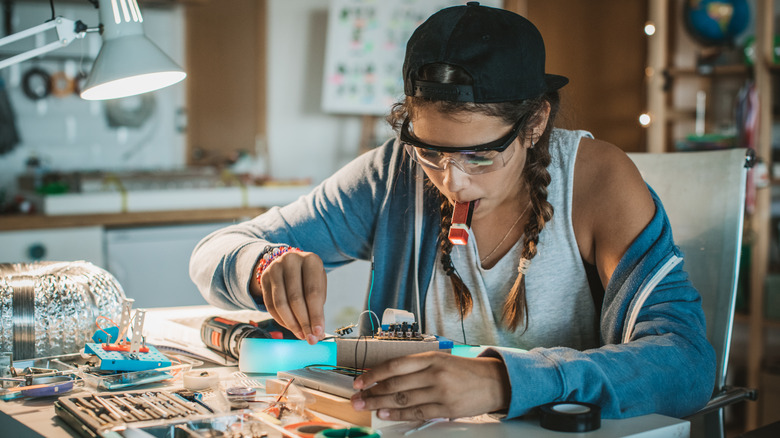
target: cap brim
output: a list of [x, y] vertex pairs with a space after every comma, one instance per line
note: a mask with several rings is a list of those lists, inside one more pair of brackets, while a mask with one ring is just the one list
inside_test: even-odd
[[547, 86], [547, 92], [555, 91], [559, 89], [568, 84], [569, 80], [567, 77], [558, 75], [550, 74], [545, 74], [545, 79]]

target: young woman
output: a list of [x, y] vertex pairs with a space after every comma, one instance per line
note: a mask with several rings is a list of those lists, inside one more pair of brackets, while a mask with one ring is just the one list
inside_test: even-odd
[[[326, 271], [358, 259], [374, 261], [374, 286], [366, 298], [366, 307], [380, 315], [387, 307], [419, 311], [423, 331], [471, 344], [518, 348], [529, 351], [489, 348], [475, 359], [439, 353], [418, 354], [388, 361], [355, 379], [354, 409], [377, 410], [380, 417], [393, 420], [461, 417], [496, 411], [512, 418], [552, 401], [579, 401], [600, 405], [605, 419], [656, 412], [679, 417], [693, 412], [709, 400], [714, 382], [715, 358], [706, 336], [700, 296], [687, 279], [662, 206], [627, 156], [615, 146], [593, 139], [590, 133], [553, 128], [559, 104], [558, 90], [568, 79], [544, 73], [544, 42], [533, 24], [512, 12], [470, 4], [438, 11], [417, 29], [408, 43], [404, 66], [405, 100], [396, 105], [388, 118], [399, 136], [353, 161], [300, 200], [206, 237], [194, 251], [190, 267], [192, 277], [208, 301], [219, 306], [267, 309], [275, 319], [312, 344], [324, 336], [323, 307], [326, 296]], [[447, 237], [455, 203], [472, 203], [473, 213], [468, 244], [455, 247]]]

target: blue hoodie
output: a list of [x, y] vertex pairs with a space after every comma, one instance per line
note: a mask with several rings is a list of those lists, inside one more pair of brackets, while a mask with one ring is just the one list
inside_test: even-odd
[[[568, 348], [540, 348], [522, 352], [490, 348], [482, 354], [501, 358], [507, 366], [512, 391], [506, 418], [517, 417], [542, 404], [555, 401], [580, 401], [601, 405], [603, 418], [620, 418], [655, 413], [679, 417], [693, 413], [708, 401], [714, 387], [716, 359], [707, 338], [700, 296], [682, 269], [682, 254], [674, 244], [670, 224], [659, 199], [651, 190], [657, 208], [653, 219], [623, 256], [606, 287], [600, 321], [601, 347], [583, 352]], [[248, 294], [256, 261], [266, 245], [289, 245], [318, 254], [328, 271], [356, 260], [374, 260], [374, 287], [366, 307], [381, 315], [386, 308], [416, 310], [415, 271], [421, 284], [419, 302], [423, 304], [434, 267], [440, 222], [437, 196], [423, 197], [419, 266], [415, 262], [415, 210], [416, 170], [400, 145], [392, 139], [379, 148], [362, 155], [321, 183], [309, 194], [284, 207], [275, 207], [254, 219], [216, 231], [202, 240], [194, 250], [190, 263], [190, 275], [209, 304], [224, 308], [265, 308]]]

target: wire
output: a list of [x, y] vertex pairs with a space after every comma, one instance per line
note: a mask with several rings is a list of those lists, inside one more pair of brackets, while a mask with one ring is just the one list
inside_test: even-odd
[[468, 345], [466, 340], [466, 336], [464, 324], [464, 310], [462, 306], [459, 306], [460, 310], [460, 316], [461, 316], [460, 320], [463, 338], [463, 343], [464, 345]]
[[[374, 281], [374, 271], [375, 273], [374, 264], [374, 258], [373, 253], [372, 251], [371, 260], [371, 271], [370, 284], [368, 296], [367, 308], [370, 310], [371, 308], [371, 298], [373, 289]], [[374, 333], [373, 319], [370, 319], [372, 329], [372, 333]], [[381, 322], [379, 325], [381, 326]]]
[[52, 12], [51, 20], [54, 20], [56, 17], [55, 13], [54, 0], [50, 0], [51, 14]]
[[[364, 350], [363, 353], [363, 358], [361, 366], [359, 369], [361, 373], [365, 371], [365, 365], [367, 357], [368, 341], [368, 337], [361, 335], [359, 335], [355, 345], [354, 356], [354, 362], [356, 366], [358, 362], [358, 350], [360, 343], [361, 339], [363, 339]], [[356, 373], [353, 378], [353, 380], [357, 378], [358, 374]]]
[[[379, 327], [381, 327], [381, 322], [376, 313], [369, 309], [370, 310], [365, 310], [358, 315], [358, 320], [359, 332], [362, 332], [362, 323], [361, 318], [363, 314], [368, 313], [376, 318]], [[370, 322], [371, 320], [372, 332], [371, 331], [373, 337], [374, 332], [373, 321], [374, 320], [369, 317]]]

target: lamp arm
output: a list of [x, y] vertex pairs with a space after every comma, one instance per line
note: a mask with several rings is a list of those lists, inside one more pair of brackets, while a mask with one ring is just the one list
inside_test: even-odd
[[83, 22], [79, 21], [75, 21], [61, 17], [57, 17], [54, 19], [42, 24], [8, 36], [0, 38], [0, 47], [5, 45], [52, 29], [56, 29], [58, 40], [45, 45], [2, 60], [0, 63], [0, 69], [13, 65], [26, 60], [52, 51], [70, 44], [73, 40], [83, 38], [89, 30]]

